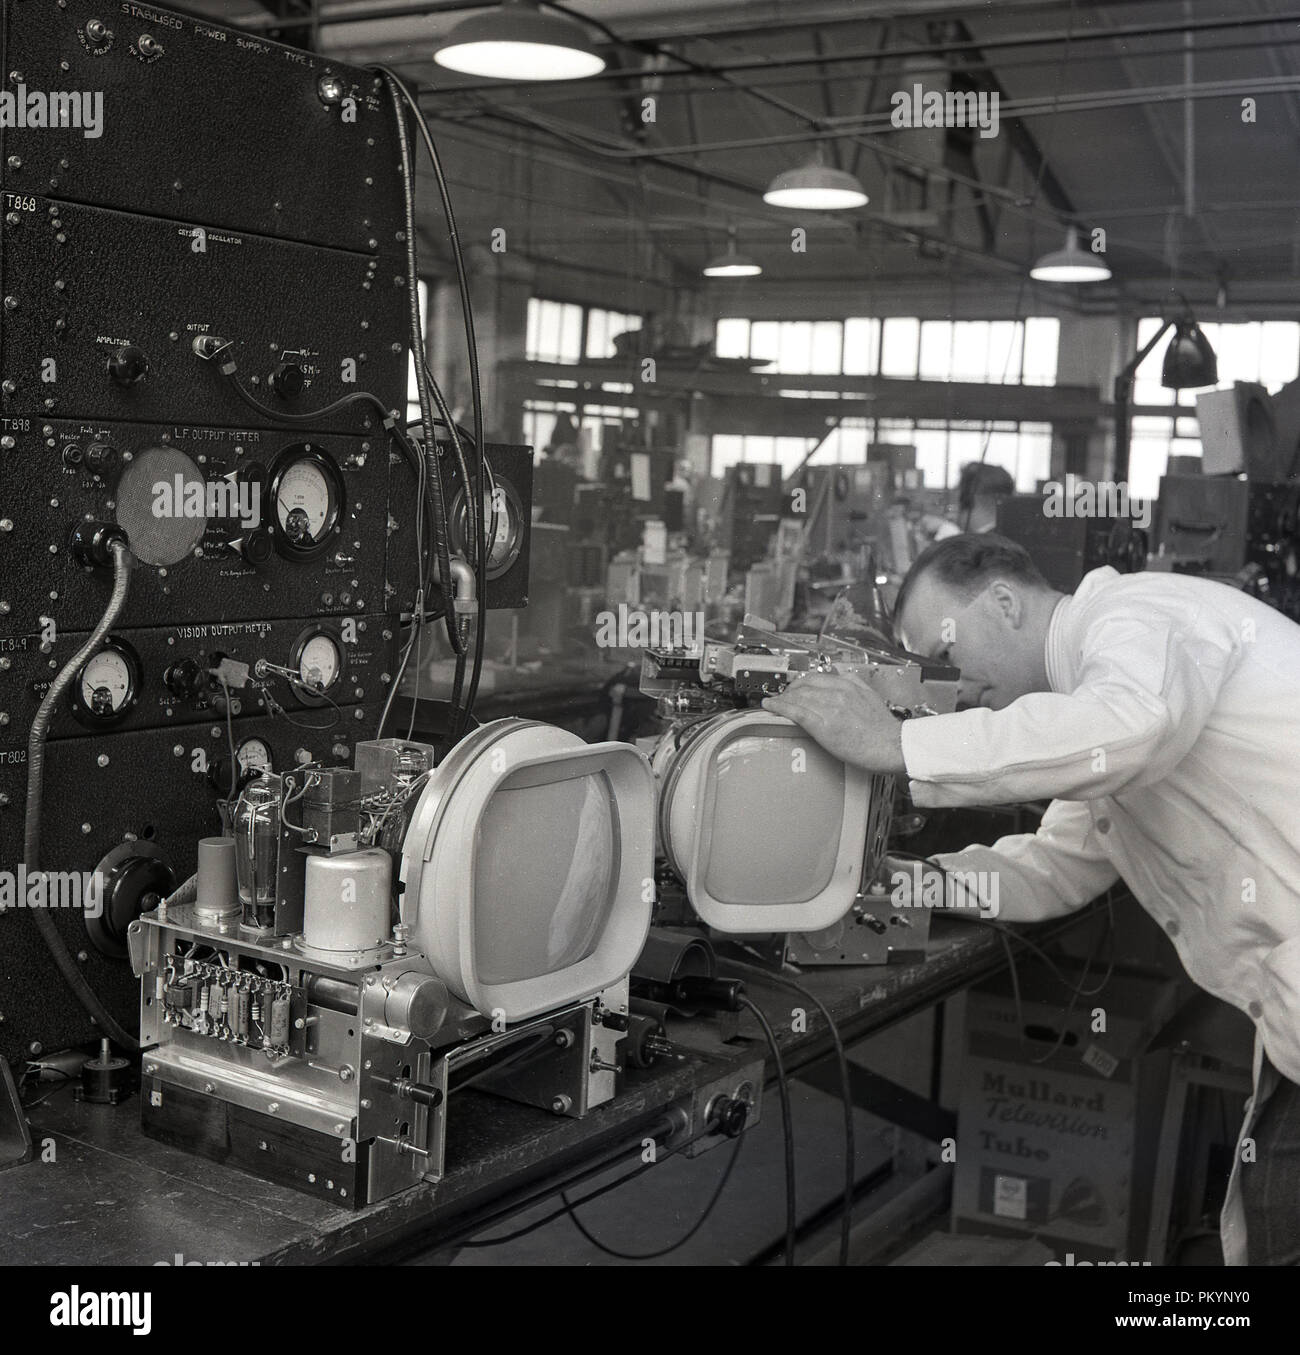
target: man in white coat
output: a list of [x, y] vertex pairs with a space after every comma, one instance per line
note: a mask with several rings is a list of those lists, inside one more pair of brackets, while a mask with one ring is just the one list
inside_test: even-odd
[[962, 671], [957, 713], [899, 722], [863, 682], [850, 675], [809, 674], [764, 706], [794, 720], [831, 753], [866, 770], [906, 775], [918, 807], [943, 807], [1053, 799], [1038, 831], [941, 857], [944, 870], [998, 872], [1000, 919], [1033, 922], [1079, 909], [1122, 877], [1141, 904], [1167, 932], [1194, 982], [1250, 1015], [1256, 1025], [1255, 1089], [1229, 1187], [1220, 1231], [1228, 1264], [1300, 1264], [1300, 625], [1226, 585], [1180, 575], [1094, 570], [1069, 597], [1049, 588], [1022, 547], [1000, 537], [961, 535], [935, 543], [912, 566], [895, 607], [895, 630], [907, 649], [954, 664]]

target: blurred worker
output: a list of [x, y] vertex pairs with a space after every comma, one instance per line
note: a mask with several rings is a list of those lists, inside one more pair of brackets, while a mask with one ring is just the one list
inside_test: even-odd
[[1022, 546], [994, 535], [961, 535], [936, 543], [918, 558], [900, 592], [893, 621], [903, 646], [961, 669], [959, 712], [899, 722], [865, 683], [851, 675], [809, 674], [763, 706], [795, 721], [830, 752], [857, 767], [907, 776], [919, 808], [1052, 800], [1038, 831], [941, 857], [951, 906], [963, 906], [952, 871], [996, 872], [1001, 918], [1033, 922], [1079, 909], [1122, 877], [1143, 907], [1167, 931], [1191, 979], [1248, 1014], [1256, 1025], [1255, 1088], [1223, 1211], [1221, 1236], [1228, 1264], [1300, 1264], [1300, 833], [1300, 627], [1273, 609], [1225, 585], [1185, 575], [1093, 570], [1070, 597], [1050, 589]]

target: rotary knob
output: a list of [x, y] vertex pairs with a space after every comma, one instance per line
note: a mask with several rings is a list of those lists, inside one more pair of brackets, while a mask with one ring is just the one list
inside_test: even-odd
[[272, 389], [280, 399], [291, 400], [301, 395], [305, 387], [305, 375], [302, 368], [297, 363], [283, 362], [274, 367], [269, 379]]
[[242, 554], [247, 562], [256, 566], [261, 566], [269, 560], [273, 552], [273, 542], [270, 532], [262, 528], [258, 528], [247, 533], [244, 538]]
[[150, 368], [147, 356], [142, 349], [133, 345], [126, 345], [115, 350], [108, 360], [108, 371], [113, 381], [122, 387], [128, 387], [136, 384], [148, 376]]
[[108, 444], [96, 442], [89, 445], [85, 452], [85, 463], [93, 472], [102, 473], [111, 469], [118, 463], [119, 455], [115, 448]]
[[190, 699], [198, 697], [203, 691], [206, 684], [198, 663], [192, 658], [186, 657], [171, 665], [164, 674], [164, 684], [171, 693], [181, 699]]

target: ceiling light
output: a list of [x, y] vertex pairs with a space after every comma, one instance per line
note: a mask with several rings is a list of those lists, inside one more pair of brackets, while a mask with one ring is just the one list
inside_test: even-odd
[[801, 167], [778, 174], [772, 181], [764, 194], [764, 201], [770, 205], [810, 210], [843, 210], [864, 205], [870, 200], [855, 175], [826, 165], [820, 149], [813, 160]]
[[444, 45], [434, 53], [434, 60], [443, 67], [470, 75], [516, 80], [565, 80], [589, 77], [603, 71], [606, 64], [579, 23], [564, 16], [541, 13], [535, 0], [505, 0], [495, 9], [466, 18], [451, 31]]
[[732, 229], [728, 231], [729, 240], [728, 247], [725, 253], [710, 260], [702, 269], [703, 275], [710, 277], [731, 278], [755, 276], [762, 273], [762, 267], [754, 260], [736, 251], [736, 231]]
[[1030, 275], [1034, 280], [1052, 282], [1091, 282], [1108, 280], [1112, 275], [1110, 270], [1100, 257], [1084, 250], [1079, 245], [1077, 228], [1071, 226], [1068, 230], [1064, 249], [1043, 255], [1032, 268]]

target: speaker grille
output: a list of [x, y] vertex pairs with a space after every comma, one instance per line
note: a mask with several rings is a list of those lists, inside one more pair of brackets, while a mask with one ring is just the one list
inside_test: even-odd
[[[171, 566], [188, 556], [201, 539], [207, 524], [206, 516], [184, 516], [185, 497], [194, 497], [193, 485], [197, 485], [199, 496], [205, 495], [205, 478], [188, 456], [174, 448], [158, 447], [143, 451], [126, 467], [120, 479], [117, 492], [117, 524], [127, 532], [133, 554], [142, 562], [157, 566]], [[170, 511], [155, 513], [156, 498]], [[158, 497], [164, 486], [167, 498], [163, 500]]]

